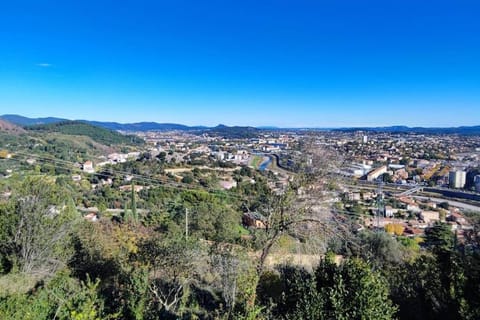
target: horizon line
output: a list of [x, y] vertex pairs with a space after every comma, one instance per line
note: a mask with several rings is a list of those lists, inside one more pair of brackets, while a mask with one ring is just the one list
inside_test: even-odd
[[248, 127], [260, 129], [311, 129], [324, 130], [347, 129], [364, 129], [387, 128], [402, 127], [411, 129], [418, 128], [433, 129], [450, 128], [473, 127], [480, 126], [480, 123], [476, 125], [456, 125], [434, 126], [415, 125], [395, 124], [373, 125], [357, 125], [335, 126], [289, 126], [267, 125], [251, 125], [245, 124], [237, 125], [239, 124], [231, 125], [232, 124], [219, 123], [215, 125], [205, 125], [201, 124], [193, 125], [188, 125], [180, 122], [168, 121], [166, 122], [150, 121], [122, 122], [111, 120], [100, 120], [78, 119], [71, 119], [58, 116], [46, 116], [30, 117], [18, 114], [8, 113], [0, 115], [0, 119], [6, 116], [17, 116], [33, 120], [38, 119], [54, 118], [63, 121], [78, 121], [93, 122], [116, 123], [122, 125], [130, 125], [146, 123], [164, 124], [179, 125], [189, 127], [199, 127], [214, 128], [219, 126], [236, 127]]

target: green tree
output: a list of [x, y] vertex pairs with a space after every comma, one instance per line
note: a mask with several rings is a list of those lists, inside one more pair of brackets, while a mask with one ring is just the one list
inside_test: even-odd
[[441, 222], [437, 222], [432, 227], [425, 229], [425, 240], [424, 244], [428, 247], [434, 252], [445, 251], [449, 251], [453, 249], [454, 243], [454, 236], [449, 225]]
[[60, 267], [64, 265], [72, 253], [69, 240], [74, 229], [75, 224], [79, 217], [69, 193], [67, 189], [56, 186], [53, 180], [42, 177], [26, 179], [12, 197], [14, 218], [10, 225], [6, 227], [11, 236], [7, 242], [6, 247], [10, 249], [12, 262], [24, 273], [41, 273], [45, 275], [50, 274]]
[[382, 176], [382, 181], [388, 183], [392, 183], [394, 182], [392, 176], [388, 173], [384, 173]]
[[[270, 281], [271, 288], [277, 288], [274, 292], [278, 292], [278, 287], [282, 290], [281, 294], [271, 295], [269, 288], [263, 288], [259, 293], [259, 300], [273, 302], [273, 317], [287, 319], [393, 319], [397, 309], [389, 298], [389, 287], [385, 279], [380, 273], [373, 271], [367, 263], [359, 259], [349, 259], [338, 266], [327, 258], [321, 262], [313, 274], [301, 268], [290, 266], [281, 267], [279, 281]], [[260, 284], [265, 285], [263, 277]]]
[[396, 311], [396, 309], [389, 298], [389, 288], [385, 280], [379, 273], [372, 271], [371, 267], [365, 262], [359, 259], [349, 259], [338, 267], [335, 267], [332, 262], [324, 260], [316, 270], [317, 288], [321, 293], [325, 302], [325, 306], [324, 310], [326, 318], [343, 319], [392, 319]]
[[193, 183], [194, 181], [194, 179], [192, 175], [189, 174], [185, 175], [182, 179], [182, 183], [189, 184]]
[[89, 279], [85, 281], [79, 281], [69, 276], [67, 272], [62, 271], [51, 279], [44, 283], [40, 283], [35, 289], [28, 293], [24, 294], [16, 294], [0, 299], [0, 318], [12, 320], [47, 320], [51, 319], [70, 320], [89, 320], [112, 319], [116, 318], [116, 314], [105, 314], [103, 307], [104, 302], [98, 293], [99, 285], [99, 281], [93, 281]]

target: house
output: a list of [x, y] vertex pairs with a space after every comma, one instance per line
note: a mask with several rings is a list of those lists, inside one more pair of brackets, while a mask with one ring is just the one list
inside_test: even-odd
[[426, 223], [430, 223], [435, 221], [439, 221], [440, 219], [440, 217], [439, 212], [435, 211], [423, 210], [425, 211], [421, 211], [420, 216], [419, 214], [421, 220], [422, 220]]
[[113, 182], [112, 178], [109, 178], [105, 179], [101, 179], [100, 181], [102, 185], [112, 185], [113, 183]]
[[351, 201], [360, 201], [361, 197], [360, 198], [360, 193], [358, 192], [351, 192], [353, 193], [348, 193], [348, 200]]
[[393, 217], [396, 210], [394, 209], [390, 206], [385, 206], [384, 211], [384, 216], [387, 217]]
[[409, 205], [415, 205], [415, 201], [410, 198], [406, 197], [398, 197], [398, 201], [404, 204]]
[[262, 229], [266, 228], [266, 224], [267, 224], [266, 218], [262, 215], [256, 212], [248, 212], [243, 214], [242, 221], [245, 226], [261, 229]]
[[217, 152], [212, 152], [212, 154], [211, 154], [215, 159], [220, 161], [224, 160], [226, 156], [225, 152], [219, 151]]
[[94, 170], [92, 161], [89, 160], [85, 162], [82, 166], [83, 171], [89, 173], [94, 173]]
[[76, 175], [72, 175], [72, 180], [78, 182], [79, 180], [80, 182], [82, 178], [81, 175], [75, 174]]
[[407, 206], [407, 210], [412, 212], [419, 213], [421, 212], [421, 210], [418, 205], [414, 204], [410, 204], [408, 205]]

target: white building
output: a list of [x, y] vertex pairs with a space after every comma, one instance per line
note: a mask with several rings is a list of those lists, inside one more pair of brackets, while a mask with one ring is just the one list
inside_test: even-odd
[[82, 168], [83, 166], [83, 171], [88, 173], [92, 173], [96, 172], [94, 170], [92, 161], [87, 161], [83, 164]]
[[394, 209], [390, 206], [385, 206], [384, 211], [384, 215], [385, 217], [390, 218], [394, 216], [394, 212], [395, 213], [399, 211]]
[[375, 169], [369, 173], [368, 173], [367, 177], [367, 181], [374, 181], [379, 177], [385, 173], [387, 172], [387, 166], [382, 166], [376, 169]]
[[459, 170], [455, 171], [450, 171], [449, 176], [449, 186], [452, 188], [462, 188], [465, 186], [466, 180], [466, 172], [464, 171]]

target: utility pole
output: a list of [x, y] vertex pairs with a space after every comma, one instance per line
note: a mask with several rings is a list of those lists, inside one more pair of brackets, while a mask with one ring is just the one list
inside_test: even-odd
[[188, 237], [188, 208], [186, 208], [185, 211], [185, 238], [187, 241]]

